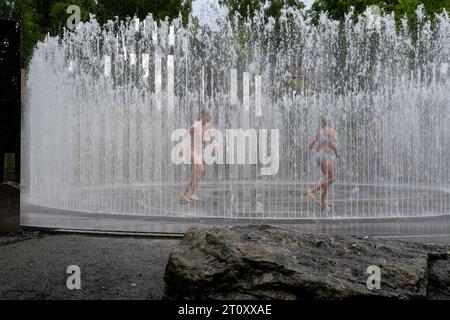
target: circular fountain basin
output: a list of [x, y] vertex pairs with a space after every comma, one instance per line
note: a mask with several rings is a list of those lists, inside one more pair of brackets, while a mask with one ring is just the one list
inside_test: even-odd
[[29, 199], [31, 203], [51, 208], [103, 214], [130, 215], [153, 217], [204, 218], [241, 219], [294, 220], [303, 219], [366, 219], [381, 218], [426, 217], [445, 215], [450, 213], [450, 193], [444, 189], [388, 184], [381, 185], [336, 183], [329, 191], [329, 201], [330, 207], [326, 210], [322, 210], [319, 204], [321, 193], [317, 193], [316, 202], [307, 197], [306, 191], [313, 184], [293, 183], [223, 182], [219, 183], [205, 182], [200, 185], [199, 190], [200, 202], [185, 204], [178, 201], [183, 185], [179, 183], [148, 185], [104, 187], [95, 187], [72, 189], [68, 192], [56, 193], [45, 202]]

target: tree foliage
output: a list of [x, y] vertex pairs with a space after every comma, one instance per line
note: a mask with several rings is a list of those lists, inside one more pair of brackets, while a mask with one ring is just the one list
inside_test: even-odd
[[61, 31], [66, 25], [69, 17], [71, 13], [67, 13], [68, 6], [75, 5], [80, 8], [80, 21], [88, 21], [89, 19], [90, 12], [95, 12], [96, 8], [96, 4], [94, 0], [62, 0], [56, 1], [50, 4], [48, 15], [48, 21], [47, 25], [50, 33], [55, 34]]
[[[151, 12], [156, 20], [164, 19], [167, 15], [170, 19], [176, 18], [181, 13], [185, 19], [191, 11], [192, 5], [192, 0], [62, 0], [0, 0], [0, 17], [10, 19], [20, 20], [22, 29], [22, 64], [26, 65], [30, 59], [36, 43], [44, 38], [47, 33], [54, 35], [60, 33], [70, 15], [67, 11], [68, 5], [78, 5], [81, 10], [81, 21], [87, 21], [90, 14], [95, 15], [101, 24], [114, 17], [123, 18], [136, 16], [143, 20]], [[354, 7], [355, 14], [362, 13], [368, 6], [377, 5], [386, 13], [395, 12], [397, 20], [406, 15], [410, 23], [414, 24], [417, 6], [423, 3], [426, 14], [431, 17], [445, 9], [450, 13], [450, 0], [316, 0], [309, 12], [315, 22], [321, 13], [326, 13], [334, 19], [341, 20], [350, 9]], [[228, 6], [231, 16], [239, 16], [242, 20], [248, 17], [252, 17], [256, 11], [263, 10], [266, 16], [278, 19], [284, 7], [291, 7], [299, 9], [305, 8], [302, 0], [217, 0], [223, 5]]]
[[81, 14], [81, 21], [88, 21], [90, 14], [95, 15], [100, 23], [118, 17], [122, 19], [135, 16], [143, 19], [151, 12], [156, 20], [164, 19], [166, 16], [170, 19], [177, 18], [180, 13], [186, 18], [191, 10], [191, 0], [78, 0], [0, 0], [0, 18], [20, 20], [22, 31], [21, 35], [22, 59], [22, 65], [26, 66], [31, 58], [34, 49], [38, 41], [43, 40], [47, 33], [54, 35], [61, 33], [71, 13], [67, 13], [67, 8], [71, 5], [76, 5], [80, 8]]
[[0, 0], [0, 18], [7, 19], [11, 19], [18, 20], [19, 16], [19, 14], [18, 7], [16, 2], [11, 0]]
[[384, 13], [394, 13], [397, 20], [398, 20], [406, 16], [410, 22], [416, 17], [416, 10], [419, 5], [423, 5], [425, 12], [428, 17], [433, 17], [435, 13], [440, 13], [445, 10], [450, 13], [450, 0], [316, 0], [313, 4], [311, 10], [311, 14], [316, 22], [320, 13], [327, 13], [332, 18], [336, 20], [342, 20], [349, 11], [352, 6], [356, 15], [365, 11], [367, 7], [374, 5], [378, 6]]
[[272, 17], [276, 19], [280, 17], [281, 11], [284, 7], [289, 7], [299, 9], [303, 9], [305, 6], [303, 1], [297, 0], [274, 0], [270, 1], [264, 0], [219, 0], [219, 3], [228, 7], [230, 16], [234, 16], [238, 15], [242, 19], [253, 16], [256, 11], [263, 10], [267, 17]]
[[117, 16], [121, 19], [136, 16], [141, 19], [143, 19], [150, 13], [152, 13], [155, 20], [161, 20], [168, 16], [171, 19], [177, 18], [180, 13], [184, 16], [187, 17], [191, 10], [191, 0], [187, 1], [181, 0], [130, 0], [126, 1], [120, 0], [98, 0], [98, 4], [96, 12], [98, 20], [101, 22], [106, 22], [107, 20]]

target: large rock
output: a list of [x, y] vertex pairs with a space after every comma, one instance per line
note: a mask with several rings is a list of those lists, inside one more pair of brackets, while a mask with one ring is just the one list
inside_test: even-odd
[[442, 254], [438, 255], [429, 255], [429, 281], [428, 298], [433, 299], [450, 299], [450, 259], [449, 254]]
[[[448, 256], [446, 248], [393, 240], [376, 239], [365, 237], [308, 235], [269, 226], [241, 226], [225, 228], [205, 228], [195, 227], [188, 230], [179, 245], [172, 253], [167, 264], [164, 278], [166, 285], [165, 297], [171, 299], [327, 299], [372, 298], [415, 299], [428, 298], [450, 298], [448, 288], [434, 286], [449, 283]], [[373, 265], [381, 267], [381, 288], [369, 290], [367, 286], [368, 273], [367, 268]]]
[[20, 219], [20, 191], [18, 187], [8, 183], [0, 184], [0, 233], [11, 233], [15, 232], [19, 229]]

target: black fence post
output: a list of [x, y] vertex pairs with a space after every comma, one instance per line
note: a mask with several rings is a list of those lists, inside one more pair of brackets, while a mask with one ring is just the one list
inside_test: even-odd
[[[19, 182], [20, 178], [20, 142], [21, 96], [20, 48], [20, 27], [18, 21], [10, 20], [0, 19], [0, 121], [0, 182], [8, 181]], [[7, 160], [5, 163], [5, 155], [8, 154]]]

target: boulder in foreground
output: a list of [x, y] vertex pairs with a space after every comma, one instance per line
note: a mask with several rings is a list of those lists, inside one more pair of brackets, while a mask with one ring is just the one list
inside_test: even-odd
[[[270, 226], [240, 226], [224, 228], [209, 228], [195, 227], [188, 230], [180, 243], [172, 253], [167, 264], [164, 278], [166, 285], [165, 297], [171, 299], [363, 299], [370, 298], [413, 299], [450, 299], [449, 289], [444, 286], [450, 282], [448, 248], [401, 241], [348, 236], [309, 235]], [[378, 266], [381, 271], [380, 289], [368, 290], [367, 281], [370, 276], [367, 272], [368, 266]]]

